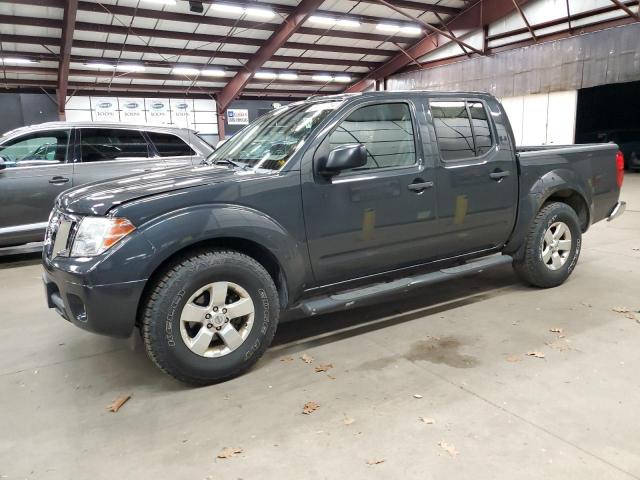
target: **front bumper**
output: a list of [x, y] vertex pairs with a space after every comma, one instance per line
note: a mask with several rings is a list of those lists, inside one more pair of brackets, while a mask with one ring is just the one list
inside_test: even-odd
[[144, 280], [104, 285], [97, 285], [91, 286], [77, 282], [77, 277], [71, 278], [63, 271], [51, 271], [45, 270], [42, 275], [48, 307], [54, 309], [65, 319], [79, 327], [92, 332], [109, 336], [123, 338], [129, 337], [134, 328], [136, 319], [138, 302], [146, 282]]
[[623, 214], [626, 209], [626, 202], [622, 201], [618, 201], [612, 210], [607, 217], [607, 221], [611, 221]]

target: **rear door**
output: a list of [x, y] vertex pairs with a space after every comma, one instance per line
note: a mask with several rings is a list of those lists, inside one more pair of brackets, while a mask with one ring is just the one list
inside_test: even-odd
[[163, 159], [167, 168], [174, 167], [188, 166], [200, 164], [204, 158], [200, 155], [180, 137], [171, 133], [150, 131], [146, 131], [145, 133], [150, 141], [154, 155]]
[[501, 119], [502, 113], [496, 103], [493, 112], [485, 100], [480, 98], [436, 98], [430, 100], [430, 112], [437, 140], [440, 159], [436, 172], [438, 212], [442, 239], [449, 253], [453, 255], [497, 247], [507, 240], [514, 225], [517, 202], [517, 175], [514, 152], [505, 132], [498, 132], [493, 118]]
[[322, 141], [315, 153], [314, 162], [334, 148], [344, 145], [358, 143], [367, 146], [368, 162], [364, 167], [342, 172], [331, 179], [313, 174], [312, 162], [305, 160], [308, 181], [303, 179], [302, 191], [308, 246], [314, 274], [320, 286], [416, 264], [434, 255], [433, 242], [436, 238], [435, 193], [433, 186], [433, 168], [425, 166], [422, 155], [420, 132], [415, 123], [415, 107], [412, 102], [397, 100], [388, 102], [373, 101], [362, 103], [346, 112]]
[[86, 128], [78, 128], [78, 148], [73, 172], [75, 185], [113, 178], [130, 174], [137, 174], [159, 170], [166, 168], [164, 160], [160, 158], [155, 158], [147, 141], [142, 132], [134, 129], [124, 129], [108, 127]]
[[57, 195], [72, 186], [72, 165], [68, 163], [71, 140], [71, 129], [66, 128], [33, 132], [24, 134], [5, 141], [0, 147], [0, 155], [3, 159], [4, 168], [0, 169], [0, 246], [16, 244], [42, 240], [48, 217]]

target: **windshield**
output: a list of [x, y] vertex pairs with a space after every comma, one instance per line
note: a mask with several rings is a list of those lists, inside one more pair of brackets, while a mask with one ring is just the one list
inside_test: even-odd
[[225, 161], [238, 164], [246, 168], [257, 168], [275, 170], [281, 169], [293, 154], [304, 142], [316, 126], [330, 113], [343, 103], [333, 102], [294, 104], [285, 106], [271, 112], [236, 134], [221, 146], [206, 160], [210, 163], [221, 162]]

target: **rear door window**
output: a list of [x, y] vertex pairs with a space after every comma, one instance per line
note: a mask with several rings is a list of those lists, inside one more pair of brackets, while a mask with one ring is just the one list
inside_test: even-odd
[[81, 149], [82, 161], [87, 163], [99, 161], [104, 161], [135, 158], [148, 158], [149, 154], [147, 142], [139, 131], [122, 129], [96, 128], [83, 128], [81, 131]]
[[184, 141], [176, 135], [156, 132], [146, 132], [148, 136], [154, 145], [160, 157], [166, 157], [187, 156], [196, 155], [196, 152]]
[[493, 139], [490, 124], [483, 103], [475, 101], [431, 101], [430, 106], [442, 161], [453, 161], [472, 158], [481, 156], [488, 152], [493, 146]]
[[43, 131], [22, 135], [6, 142], [0, 148], [0, 155], [4, 160], [6, 167], [17, 167], [51, 165], [62, 163], [66, 161], [69, 144], [70, 134], [70, 130], [53, 130], [51, 131]]

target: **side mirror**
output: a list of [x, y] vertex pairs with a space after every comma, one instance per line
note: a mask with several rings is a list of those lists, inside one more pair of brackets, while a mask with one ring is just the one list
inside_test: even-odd
[[367, 151], [365, 146], [361, 144], [350, 144], [337, 147], [330, 151], [326, 159], [321, 159], [317, 166], [317, 170], [321, 175], [330, 176], [337, 175], [340, 171], [364, 166], [367, 162]]

